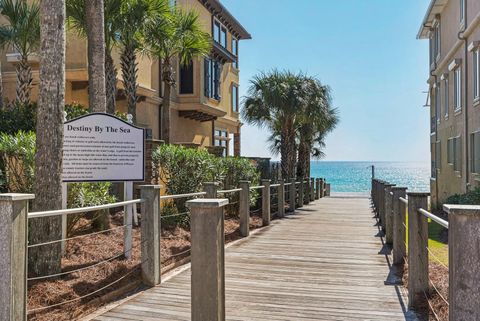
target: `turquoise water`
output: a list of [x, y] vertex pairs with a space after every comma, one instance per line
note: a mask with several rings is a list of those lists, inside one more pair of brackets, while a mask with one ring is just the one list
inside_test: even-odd
[[332, 192], [369, 192], [371, 185], [371, 165], [375, 165], [375, 177], [385, 180], [393, 184], [406, 187], [411, 191], [429, 191], [429, 184], [430, 168], [428, 163], [402, 162], [342, 162], [320, 161], [313, 161], [311, 164], [311, 177], [324, 177], [331, 185]]

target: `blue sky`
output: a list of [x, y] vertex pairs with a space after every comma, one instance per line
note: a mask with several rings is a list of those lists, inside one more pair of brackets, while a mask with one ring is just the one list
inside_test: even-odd
[[[340, 111], [340, 125], [327, 137], [326, 160], [429, 161], [429, 109], [425, 107], [428, 71], [428, 43], [424, 40], [417, 40], [416, 35], [430, 0], [256, 0], [220, 0], [252, 35], [253, 39], [240, 42], [240, 95], [245, 95], [251, 77], [261, 71], [275, 68], [306, 72], [319, 78], [323, 83], [331, 86], [335, 105]], [[242, 129], [242, 154], [248, 156], [271, 156], [267, 147], [268, 132], [246, 124]]]

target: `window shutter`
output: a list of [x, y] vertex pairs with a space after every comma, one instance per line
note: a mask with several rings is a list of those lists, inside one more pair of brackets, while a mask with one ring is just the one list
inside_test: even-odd
[[204, 90], [206, 98], [211, 96], [210, 89], [210, 76], [211, 78], [210, 71], [210, 60], [206, 58], [205, 57], [204, 64]]

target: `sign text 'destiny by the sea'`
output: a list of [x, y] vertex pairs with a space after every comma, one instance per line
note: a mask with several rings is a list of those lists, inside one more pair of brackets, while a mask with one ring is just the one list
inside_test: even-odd
[[65, 122], [64, 127], [63, 177], [64, 182], [112, 181], [144, 181], [144, 130], [127, 123], [111, 115], [99, 113], [94, 113]]

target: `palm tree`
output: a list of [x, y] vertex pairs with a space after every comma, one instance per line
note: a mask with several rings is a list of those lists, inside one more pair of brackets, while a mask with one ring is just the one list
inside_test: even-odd
[[39, 6], [37, 2], [30, 2], [19, 0], [0, 0], [0, 11], [3, 16], [7, 20], [7, 24], [0, 26], [0, 47], [10, 46], [19, 56], [19, 61], [16, 67], [17, 82], [16, 87], [16, 101], [26, 105], [30, 100], [31, 87], [33, 78], [30, 64], [28, 62], [29, 55], [36, 52], [39, 48], [40, 42]]
[[337, 114], [337, 110], [332, 108], [332, 101], [330, 93], [330, 87], [322, 85], [318, 79], [309, 77], [304, 79], [305, 85], [305, 105], [302, 111], [302, 116], [297, 130], [298, 136], [298, 150], [297, 177], [310, 177], [310, 161], [312, 156], [319, 158], [323, 156], [323, 148], [326, 146], [324, 141], [326, 134], [334, 129], [339, 120]]
[[89, 108], [90, 112], [106, 112], [105, 61], [104, 18], [104, 5], [103, 0], [85, 0], [85, 8], [88, 45], [88, 77], [89, 85], [88, 89], [89, 95]]
[[[117, 26], [122, 0], [104, 0], [104, 32], [105, 54], [105, 76], [106, 98], [106, 112], [114, 115], [116, 107], [117, 83], [117, 71], [112, 56], [112, 52], [116, 44], [118, 37]], [[87, 33], [87, 18], [85, 4], [85, 0], [67, 0], [66, 5], [67, 14], [69, 27], [77, 31], [80, 36], [86, 37]]]
[[247, 96], [244, 100], [243, 116], [246, 122], [252, 124], [269, 128], [272, 133], [273, 140], [278, 132], [277, 145], [280, 151], [282, 175], [283, 179], [289, 179], [293, 177], [295, 173], [296, 153], [296, 127], [301, 118], [300, 112], [304, 105], [304, 84], [303, 79], [305, 78], [303, 74], [295, 74], [288, 71], [283, 71], [273, 70], [273, 71], [255, 76], [251, 81]]
[[[40, 55], [40, 76], [39, 95], [37, 115], [35, 169], [35, 199], [33, 203], [33, 210], [38, 211], [62, 209], [62, 192], [61, 183], [63, 144], [63, 117], [65, 90], [65, 0], [42, 0], [40, 6], [40, 28], [41, 32]], [[61, 272], [61, 250], [60, 243], [54, 243], [49, 245], [29, 249], [29, 272], [35, 275], [43, 275]], [[29, 222], [29, 242], [33, 244], [61, 239], [61, 216], [55, 216], [43, 218], [38, 218]]]
[[145, 33], [145, 39], [150, 55], [157, 59], [161, 62], [162, 70], [162, 80], [164, 84], [164, 93], [162, 107], [162, 132], [161, 136], [165, 143], [170, 143], [170, 104], [172, 87], [176, 87], [176, 76], [174, 70], [174, 62], [177, 57], [181, 65], [187, 65], [192, 63], [193, 59], [206, 56], [211, 52], [211, 39], [209, 34], [203, 31], [196, 12], [191, 10], [189, 11], [183, 11], [177, 8], [172, 8], [168, 16], [161, 17], [157, 20], [147, 26]]
[[[128, 113], [132, 115], [135, 123], [136, 121], [136, 104], [138, 99], [137, 94], [138, 83], [137, 82], [138, 72], [137, 53], [143, 49], [144, 43], [144, 33], [147, 25], [151, 25], [153, 21], [162, 21], [169, 13], [169, 6], [167, 0], [123, 0], [120, 9], [120, 13], [117, 18], [118, 34], [118, 39], [121, 49], [121, 56], [120, 56], [125, 95], [127, 100]], [[161, 26], [156, 27], [161, 28]]]

